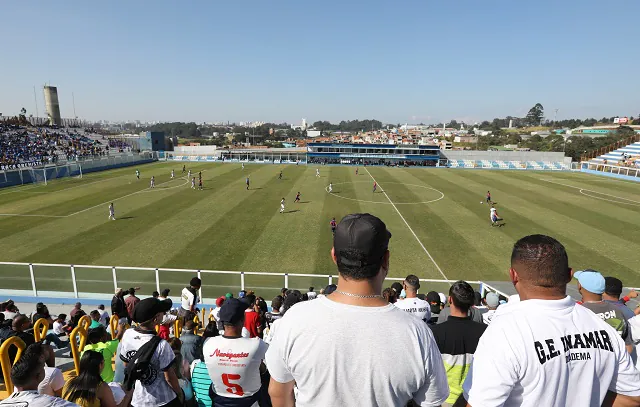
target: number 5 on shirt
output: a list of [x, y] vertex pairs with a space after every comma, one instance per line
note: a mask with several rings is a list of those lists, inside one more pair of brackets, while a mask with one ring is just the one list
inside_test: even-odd
[[222, 381], [227, 387], [226, 391], [232, 394], [239, 396], [243, 396], [244, 394], [243, 388], [238, 384], [229, 382], [232, 380], [240, 380], [241, 376], [238, 374], [222, 374]]

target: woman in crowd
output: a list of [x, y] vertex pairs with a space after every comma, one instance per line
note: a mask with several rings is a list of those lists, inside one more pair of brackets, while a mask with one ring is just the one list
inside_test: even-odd
[[89, 350], [84, 352], [79, 365], [79, 372], [78, 376], [71, 379], [65, 384], [62, 393], [62, 397], [66, 400], [75, 403], [82, 407], [122, 407], [129, 406], [134, 391], [127, 392], [120, 404], [116, 404], [112, 391], [109, 386], [101, 377], [101, 372], [105, 362], [101, 353]]

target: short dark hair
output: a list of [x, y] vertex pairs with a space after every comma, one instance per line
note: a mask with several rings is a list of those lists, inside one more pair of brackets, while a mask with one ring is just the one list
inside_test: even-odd
[[165, 289], [163, 290], [162, 290], [161, 294], [163, 297], [167, 297], [169, 295], [170, 289]]
[[475, 298], [475, 294], [473, 289], [470, 284], [461, 280], [456, 282], [450, 287], [449, 294], [451, 298], [454, 305], [463, 312], [467, 312], [474, 304]]
[[35, 343], [27, 347], [21, 358], [16, 361], [11, 370], [11, 378], [14, 384], [19, 387], [23, 387], [29, 384], [37, 376], [35, 375], [39, 368], [44, 369], [44, 360], [42, 357], [43, 354], [42, 343]]
[[196, 277], [195, 277], [190, 280], [190, 286], [193, 287], [201, 287], [201, 279]]
[[92, 310], [90, 313], [90, 317], [94, 318], [95, 317], [100, 317], [100, 315], [99, 311], [95, 310]]
[[397, 282], [392, 283], [391, 288], [395, 290], [398, 297], [403, 289], [403, 288], [402, 284], [396, 281]]
[[95, 344], [103, 342], [103, 340], [107, 332], [105, 327], [104, 326], [100, 326], [98, 327], [89, 329], [87, 338], [87, 342], [91, 344]]
[[278, 310], [282, 307], [284, 298], [283, 297], [279, 295], [280, 296], [276, 296], [272, 301], [272, 308]]
[[152, 293], [152, 297], [155, 298], [159, 297], [159, 295], [160, 295], [158, 291], [153, 291]]
[[128, 293], [130, 295], [135, 295], [135, 291], [136, 292], [135, 288], [129, 288]]
[[245, 297], [247, 304], [249, 304], [249, 306], [253, 306], [255, 304], [256, 300], [256, 296], [253, 294], [247, 294]]
[[513, 248], [511, 259], [511, 267], [517, 271], [519, 277], [523, 280], [528, 281], [536, 286], [548, 288], [556, 288], [565, 287], [571, 281], [571, 271], [569, 267], [567, 252], [562, 244], [555, 239], [551, 237], [543, 235], [531, 235], [522, 238], [516, 242]]
[[411, 287], [417, 291], [420, 287], [420, 284], [419, 279], [417, 276], [413, 275], [408, 275], [405, 279], [405, 284], [406, 284]]

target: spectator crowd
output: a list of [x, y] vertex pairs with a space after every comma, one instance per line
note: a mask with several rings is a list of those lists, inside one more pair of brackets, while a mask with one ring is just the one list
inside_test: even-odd
[[37, 166], [56, 162], [60, 159], [75, 160], [86, 158], [93, 158], [107, 155], [111, 149], [118, 151], [123, 151], [129, 146], [125, 141], [110, 139], [104, 144], [97, 138], [102, 137], [94, 133], [92, 129], [58, 128], [60, 129], [33, 127], [28, 127], [12, 124], [0, 123], [0, 170]]
[[[565, 248], [556, 239], [541, 235], [526, 236], [514, 243], [508, 276], [518, 294], [508, 298], [489, 291], [483, 296], [464, 280], [453, 283], [446, 294], [430, 291], [422, 295], [420, 279], [413, 274], [385, 289], [385, 279], [390, 269], [389, 232], [381, 220], [369, 214], [355, 214], [344, 217], [336, 228], [331, 255], [340, 275], [337, 282], [317, 291], [311, 286], [307, 292], [285, 288], [269, 303], [251, 290], [221, 295], [205, 321], [198, 321], [202, 281], [194, 276], [180, 294], [180, 304], [172, 304], [169, 288], [141, 299], [138, 287], [116, 290], [109, 313], [103, 305], [88, 313], [91, 323], [78, 368], [78, 374], [66, 380], [54, 365], [54, 348], [67, 349], [68, 341], [64, 340], [86, 314], [80, 302], [66, 315], [51, 316], [45, 304], [39, 303], [31, 317], [22, 314], [11, 300], [0, 305], [0, 341], [17, 335], [28, 347], [10, 370], [15, 390], [0, 406], [224, 406], [457, 406], [640, 406], [640, 373], [637, 369], [637, 345], [640, 341], [640, 311], [626, 306], [638, 294], [632, 290], [623, 297], [623, 282], [591, 269], [572, 271]], [[32, 323], [44, 318], [52, 331], [42, 342], [36, 342], [30, 330]], [[567, 284], [575, 284], [582, 298], [578, 302], [567, 295]], [[111, 317], [117, 327], [113, 336], [108, 332]]]

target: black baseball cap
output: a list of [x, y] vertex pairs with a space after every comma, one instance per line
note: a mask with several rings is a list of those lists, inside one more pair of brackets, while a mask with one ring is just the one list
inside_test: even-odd
[[362, 214], [353, 214], [345, 216], [337, 226], [334, 238], [334, 247], [339, 266], [343, 265], [347, 267], [357, 267], [378, 266], [387, 250], [391, 234], [387, 229], [385, 223], [378, 218], [368, 213]]
[[169, 299], [163, 300], [159, 300], [153, 297], [149, 297], [140, 301], [135, 307], [133, 313], [132, 317], [135, 322], [141, 323], [152, 320], [156, 314], [160, 313], [166, 313], [171, 309], [172, 305], [172, 301]]
[[324, 295], [329, 295], [334, 292], [337, 288], [338, 287], [334, 284], [328, 284], [324, 290]]
[[623, 284], [621, 280], [617, 278], [613, 277], [605, 277], [605, 293], [611, 295], [616, 296], [620, 296], [622, 293], [623, 288]]
[[241, 321], [244, 316], [244, 311], [248, 308], [248, 304], [245, 302], [235, 298], [228, 298], [223, 304], [220, 310], [220, 321], [224, 323], [235, 324], [240, 321]]

